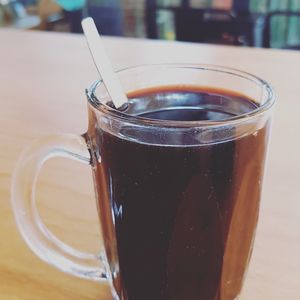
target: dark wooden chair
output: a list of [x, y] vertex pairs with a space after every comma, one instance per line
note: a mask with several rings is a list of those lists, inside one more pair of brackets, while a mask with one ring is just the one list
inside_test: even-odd
[[[265, 15], [264, 19], [263, 32], [263, 47], [267, 48], [271, 48], [272, 47], [271, 43], [272, 27], [272, 20], [277, 17], [282, 16], [289, 18], [292, 17], [298, 17], [299, 19], [299, 24], [300, 22], [300, 12], [284, 11], [274, 11]], [[300, 44], [298, 45], [291, 45], [287, 42], [287, 38], [288, 30], [287, 28], [286, 35], [285, 39], [286, 37], [285, 43], [281, 48], [283, 49], [300, 50]]]
[[254, 25], [256, 20], [254, 19], [256, 18], [250, 11], [250, 0], [233, 0], [232, 5], [232, 13], [233, 13], [235, 17], [236, 31], [240, 41], [244, 44], [242, 45], [250, 46], [254, 46]]
[[230, 11], [217, 9], [213, 9], [191, 8], [188, 0], [182, 0], [180, 6], [162, 6], [157, 4], [155, 0], [146, 0], [146, 14], [147, 34], [148, 38], [157, 39], [159, 36], [157, 22], [157, 15], [158, 11], [171, 11], [174, 17], [174, 29], [176, 37], [176, 40], [183, 41], [224, 44], [232, 44], [236, 45], [240, 44], [238, 39], [236, 19], [234, 15]]
[[94, 19], [96, 25], [99, 31], [103, 35], [122, 36], [124, 35], [123, 24], [123, 12], [121, 8], [115, 5], [108, 6], [104, 6], [96, 3], [97, 2], [92, 0], [90, 4], [87, 0], [87, 14]]

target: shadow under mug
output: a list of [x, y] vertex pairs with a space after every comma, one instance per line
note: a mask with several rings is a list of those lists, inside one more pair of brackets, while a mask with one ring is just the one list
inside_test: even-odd
[[[97, 82], [87, 91], [89, 119], [88, 131], [83, 135], [53, 135], [37, 140], [23, 154], [19, 160], [13, 176], [12, 189], [12, 204], [17, 225], [25, 241], [37, 256], [65, 272], [88, 279], [109, 282], [114, 299], [129, 300], [234, 300], [239, 295], [250, 256], [258, 218], [261, 189], [271, 112], [274, 101], [273, 89], [264, 81], [250, 74], [228, 68], [206, 65], [176, 65], [168, 64], [133, 67], [120, 71], [118, 75], [126, 93], [163, 86], [195, 86], [230, 91], [254, 100], [258, 105], [254, 110], [222, 120], [210, 121], [175, 121], [147, 119], [116, 110], [108, 105], [111, 100], [102, 82]], [[98, 254], [82, 253], [59, 240], [46, 228], [38, 214], [35, 199], [35, 186], [40, 168], [46, 160], [56, 156], [70, 158], [92, 166], [99, 215], [105, 252]], [[148, 106], [140, 106], [140, 112], [164, 102], [168, 106], [176, 107], [176, 103], [165, 95], [159, 100], [153, 98]]]

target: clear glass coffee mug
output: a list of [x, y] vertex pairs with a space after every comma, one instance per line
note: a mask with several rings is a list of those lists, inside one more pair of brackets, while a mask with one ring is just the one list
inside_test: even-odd
[[[254, 76], [234, 69], [205, 65], [154, 65], [130, 68], [120, 71], [119, 76], [124, 90], [133, 97], [128, 106], [118, 111], [111, 106], [111, 100], [102, 82], [97, 82], [87, 91], [89, 118], [89, 127], [85, 135], [58, 135], [48, 136], [37, 141], [22, 154], [14, 173], [12, 187], [12, 203], [17, 225], [26, 243], [40, 258], [65, 272], [88, 279], [109, 282], [114, 299], [129, 300], [184, 300], [232, 300], [238, 298], [250, 256], [258, 218], [260, 197], [271, 112], [274, 102], [274, 95], [271, 87], [264, 81]], [[83, 253], [59, 241], [44, 225], [38, 214], [35, 201], [35, 186], [39, 170], [46, 160], [56, 156], [67, 157], [92, 166], [96, 198], [105, 248], [105, 252], [98, 254]], [[140, 114], [163, 112], [172, 113], [186, 111], [197, 110], [197, 114], [204, 114], [203, 120], [149, 119]], [[226, 97], [197, 95], [198, 91], [228, 93]], [[156, 89], [160, 92], [155, 96], [147, 97], [145, 93]], [[144, 91], [143, 97], [137, 100], [137, 91]], [[245, 98], [254, 100], [245, 103]]]

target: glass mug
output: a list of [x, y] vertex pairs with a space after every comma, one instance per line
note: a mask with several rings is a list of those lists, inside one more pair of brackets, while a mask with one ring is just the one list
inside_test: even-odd
[[[88, 131], [83, 135], [59, 135], [49, 136], [35, 142], [21, 157], [14, 173], [12, 187], [12, 203], [17, 225], [28, 246], [43, 260], [68, 273], [89, 279], [109, 282], [114, 299], [129, 300], [234, 300], [239, 295], [250, 256], [258, 218], [261, 189], [271, 113], [274, 102], [274, 95], [271, 87], [264, 81], [250, 74], [228, 68], [205, 65], [168, 65], [135, 66], [118, 72], [122, 86], [131, 99], [121, 110], [114, 109], [104, 84], [100, 81], [87, 90], [89, 119]], [[59, 241], [45, 226], [38, 215], [35, 202], [35, 185], [38, 173], [43, 163], [53, 156], [67, 157], [92, 166], [97, 203], [105, 253], [95, 254], [83, 253]], [[187, 112], [198, 108], [196, 113], [206, 115], [202, 120], [178, 120], [174, 118], [145, 118], [145, 113], [165, 112], [169, 117], [175, 112]], [[230, 93], [225, 97], [201, 95], [195, 94], [195, 86], [204, 91]], [[227, 117], [207, 118], [223, 112]], [[147, 91], [156, 91], [156, 96], [147, 96]], [[192, 93], [179, 91], [194, 87]], [[240, 99], [245, 98], [254, 100], [248, 103]]]

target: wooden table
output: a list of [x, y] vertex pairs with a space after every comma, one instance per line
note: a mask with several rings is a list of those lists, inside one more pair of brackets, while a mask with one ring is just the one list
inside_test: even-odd
[[[64, 274], [41, 261], [32, 254], [18, 234], [11, 211], [9, 190], [12, 171], [21, 152], [33, 139], [49, 133], [84, 133], [87, 123], [86, 102], [84, 90], [97, 76], [93, 66], [83, 36], [75, 35], [0, 30], [0, 125], [0, 299], [87, 300], [111, 299], [108, 286], [83, 280]], [[300, 64], [300, 53], [287, 51], [252, 49], [140, 40], [113, 38], [105, 38], [105, 45], [116, 69], [143, 63], [173, 62], [210, 63], [234, 67], [254, 73], [272, 83], [278, 95], [278, 102], [274, 121], [261, 210], [261, 214], [253, 256], [241, 300], [300, 300], [300, 182], [300, 136], [298, 131], [300, 127], [300, 84], [299, 80]], [[39, 178], [37, 194], [41, 214], [52, 231], [67, 242], [83, 250], [97, 251], [100, 247], [100, 238], [93, 191], [91, 173], [89, 168], [67, 160], [55, 159], [46, 163]]]

